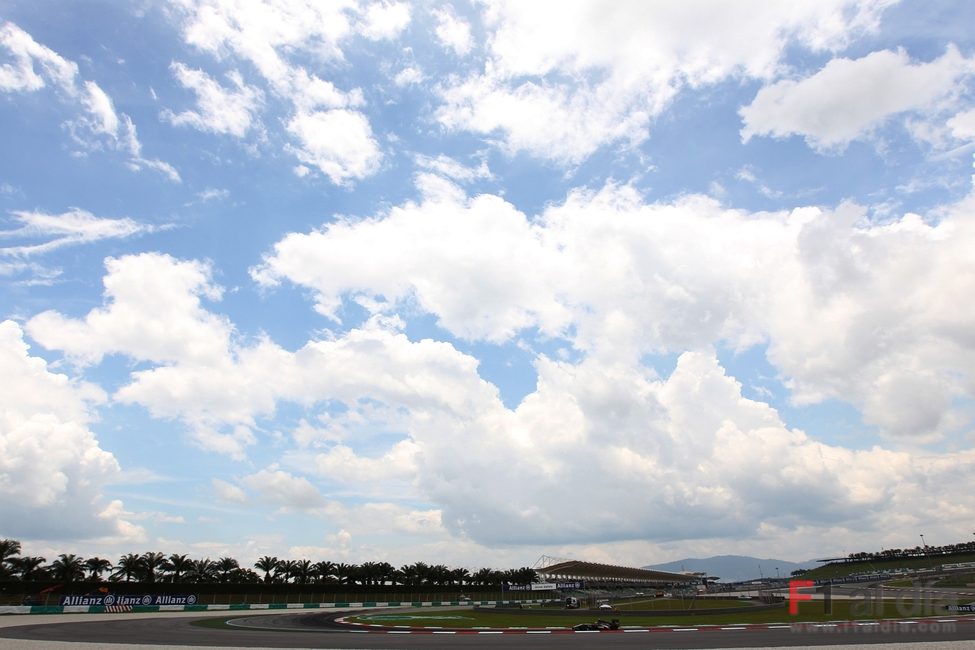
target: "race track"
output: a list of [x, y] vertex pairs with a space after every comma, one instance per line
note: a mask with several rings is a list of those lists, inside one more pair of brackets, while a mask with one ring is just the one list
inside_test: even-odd
[[190, 625], [200, 616], [100, 619], [61, 623], [48, 619], [0, 629], [0, 638], [27, 640], [46, 643], [67, 641], [100, 644], [273, 648], [560, 648], [622, 647], [641, 648], [742, 648], [827, 646], [832, 645], [894, 643], [960, 642], [958, 648], [975, 645], [975, 617], [964, 617], [860, 624], [755, 626], [690, 626], [686, 628], [653, 628], [648, 631], [631, 631], [576, 633], [564, 631], [514, 631], [507, 633], [476, 631], [391, 631], [351, 632], [335, 626], [331, 621], [338, 613], [289, 613], [239, 617], [224, 628], [216, 629]]

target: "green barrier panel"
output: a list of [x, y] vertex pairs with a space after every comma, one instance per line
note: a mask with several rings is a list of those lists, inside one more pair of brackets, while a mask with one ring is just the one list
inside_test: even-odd
[[374, 602], [363, 602], [363, 606], [366, 607], [376, 607], [378, 603]]
[[350, 603], [348, 602], [336, 602], [333, 607], [340, 608], [346, 608], [350, 607]]
[[230, 610], [250, 610], [250, 605], [246, 603], [240, 604], [231, 604], [229, 607]]
[[64, 608], [61, 606], [54, 606], [32, 605], [30, 611], [31, 614], [59, 614], [64, 613]]
[[320, 607], [321, 606], [317, 603], [304, 603], [303, 606], [304, 609], [316, 609]]
[[269, 609], [286, 609], [287, 607], [288, 606], [284, 603], [272, 603], [269, 605]]
[[402, 604], [398, 601], [392, 602], [392, 601], [387, 603], [388, 606], [399, 606]]
[[206, 605], [197, 604], [197, 605], [185, 605], [183, 611], [193, 611], [191, 612], [200, 611], [208, 611], [208, 606]]

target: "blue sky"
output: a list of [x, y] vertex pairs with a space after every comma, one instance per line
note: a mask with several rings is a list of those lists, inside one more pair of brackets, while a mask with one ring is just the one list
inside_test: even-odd
[[531, 565], [542, 554], [634, 565], [728, 552], [797, 560], [859, 550], [967, 540], [975, 504], [961, 489], [975, 468], [975, 307], [973, 156], [975, 149], [975, 8], [964, 2], [657, 3], [193, 2], [14, 2], [0, 6], [0, 369], [0, 536], [22, 540], [26, 554], [119, 554], [152, 550], [252, 561], [262, 555], [343, 561], [440, 562], [466, 567]]

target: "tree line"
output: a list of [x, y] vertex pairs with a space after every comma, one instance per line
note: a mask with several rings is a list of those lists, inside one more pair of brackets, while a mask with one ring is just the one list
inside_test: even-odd
[[48, 564], [46, 558], [37, 556], [21, 556], [21, 542], [4, 538], [0, 543], [0, 580], [42, 581], [51, 580], [63, 582], [100, 581], [154, 583], [159, 582], [229, 584], [309, 584], [359, 586], [397, 585], [421, 587], [432, 586], [449, 586], [497, 587], [503, 583], [526, 584], [536, 581], [536, 572], [529, 567], [504, 570], [482, 568], [472, 572], [465, 568], [450, 568], [441, 564], [430, 565], [418, 562], [397, 568], [387, 562], [368, 562], [353, 564], [322, 561], [280, 559], [272, 556], [263, 556], [251, 567], [242, 566], [232, 557], [193, 559], [184, 554], [166, 554], [159, 552], [131, 553], [123, 555], [114, 563], [107, 559], [98, 557], [85, 558], [72, 554], [61, 554]]
[[884, 549], [878, 552], [859, 552], [851, 553], [847, 556], [846, 561], [868, 561], [922, 557], [968, 553], [975, 553], [975, 542], [963, 542], [959, 543], [936, 546], [926, 545], [903, 549], [898, 548]]

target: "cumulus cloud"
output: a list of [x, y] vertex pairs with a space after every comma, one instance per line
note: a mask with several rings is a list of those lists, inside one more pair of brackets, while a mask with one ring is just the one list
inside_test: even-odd
[[[320, 514], [359, 535], [352, 516], [330, 502], [320, 483], [352, 488], [370, 474], [401, 482], [422, 516], [403, 512], [402, 529], [443, 530], [481, 544], [528, 543], [592, 544], [621, 539], [708, 539], [749, 537], [773, 527], [782, 537], [813, 522], [823, 528], [881, 527], [892, 516], [917, 522], [947, 506], [952, 486], [975, 465], [972, 452], [910, 454], [896, 440], [913, 447], [966, 424], [961, 404], [975, 396], [972, 293], [973, 196], [921, 218], [915, 214], [874, 224], [856, 204], [768, 213], [736, 211], [700, 195], [650, 204], [630, 187], [611, 184], [597, 191], [581, 189], [530, 217], [497, 196], [438, 192], [367, 219], [336, 221], [315, 232], [285, 236], [252, 273], [266, 287], [287, 281], [313, 290], [320, 312], [338, 318], [343, 300], [356, 296], [372, 314], [366, 322], [286, 350], [266, 337], [245, 341], [203, 301], [220, 297], [207, 265], [153, 254], [108, 260], [105, 305], [78, 319], [48, 311], [27, 322], [34, 340], [84, 363], [115, 352], [142, 362], [114, 398], [187, 423], [201, 446], [242, 459], [260, 431], [260, 419], [287, 401], [323, 427], [304, 421], [293, 434], [302, 451], [214, 491], [232, 501], [246, 489], [274, 507]], [[889, 448], [844, 449], [789, 428], [769, 405], [745, 397], [712, 352], [717, 344], [743, 349], [761, 343], [798, 403], [835, 398], [849, 401], [894, 441]], [[454, 336], [498, 342], [540, 335], [571, 352], [563, 358], [535, 355], [536, 387], [514, 408], [505, 407], [495, 386], [479, 377], [478, 360], [444, 341], [410, 340], [395, 313], [406, 304], [433, 315]], [[647, 352], [676, 353], [678, 366], [665, 378], [642, 362]], [[571, 501], [565, 498], [580, 476], [612, 476], [612, 480], [588, 482]], [[951, 505], [963, 519], [975, 513], [958, 502]], [[327, 404], [343, 415], [316, 416]]]
[[92, 310], [82, 319], [70, 319], [55, 311], [46, 311], [30, 319], [26, 327], [32, 337], [46, 347], [63, 351], [76, 362], [87, 364], [98, 363], [105, 354], [122, 353], [161, 363], [190, 359], [201, 362], [216, 362], [227, 347], [232, 328], [228, 322], [206, 311], [202, 306], [201, 297], [218, 300], [222, 291], [212, 283], [210, 267], [199, 262], [180, 262], [166, 255], [148, 253], [106, 260], [107, 273], [104, 279], [106, 306]]
[[241, 138], [251, 129], [255, 118], [254, 114], [260, 106], [262, 95], [260, 90], [246, 85], [238, 72], [234, 71], [228, 74], [228, 79], [233, 87], [229, 89], [222, 86], [202, 70], [192, 69], [181, 63], [175, 61], [170, 67], [180, 84], [196, 94], [198, 110], [175, 113], [165, 110], [161, 116], [177, 126], [189, 126], [205, 131]]
[[142, 531], [126, 520], [121, 511], [121, 504], [105, 502], [101, 494], [102, 487], [119, 475], [120, 467], [114, 456], [102, 448], [89, 426], [96, 418], [93, 409], [107, 400], [104, 392], [95, 386], [52, 371], [42, 358], [32, 355], [19, 326], [11, 321], [0, 322], [0, 378], [5, 388], [0, 394], [0, 517], [5, 535], [37, 539], [124, 538], [136, 540]]
[[489, 56], [482, 73], [445, 84], [437, 118], [447, 128], [500, 136], [503, 146], [510, 152], [522, 151], [568, 163], [577, 163], [606, 143], [641, 143], [647, 136], [651, 119], [660, 114], [682, 88], [714, 83], [733, 76], [766, 79], [776, 75], [787, 47], [798, 46], [815, 51], [842, 49], [856, 35], [875, 28], [886, 1], [855, 3], [843, 0], [798, 5], [686, 2], [675, 5], [635, 1], [614, 3], [574, 2], [496, 2], [488, 4], [483, 19], [488, 32]]
[[415, 66], [408, 66], [396, 74], [394, 78], [394, 84], [399, 87], [403, 87], [411, 85], [418, 84], [424, 80], [424, 75], [421, 69]]
[[456, 55], [463, 56], [470, 52], [472, 45], [470, 25], [462, 19], [458, 18], [450, 8], [436, 9], [433, 14], [437, 22], [435, 33], [437, 38], [444, 47], [453, 51]]
[[279, 469], [275, 465], [254, 474], [244, 477], [241, 481], [244, 485], [255, 491], [264, 499], [281, 508], [303, 510], [317, 510], [326, 509], [329, 504], [322, 494], [305, 478], [295, 476]]
[[[610, 185], [598, 192], [577, 191], [532, 219], [498, 197], [483, 194], [470, 200], [456, 191], [435, 193], [420, 204], [407, 203], [378, 218], [331, 223], [318, 231], [287, 235], [251, 274], [267, 287], [286, 280], [313, 290], [320, 313], [339, 320], [343, 297], [360, 296], [359, 304], [382, 314], [408, 302], [435, 316], [442, 327], [461, 338], [504, 342], [534, 328], [593, 357], [632, 363], [648, 352], [678, 352], [722, 343], [740, 349], [767, 342], [769, 359], [780, 369], [798, 403], [814, 403], [831, 397], [851, 401], [885, 432], [902, 436], [941, 435], [956, 427], [954, 398], [972, 398], [972, 344], [964, 333], [975, 317], [962, 296], [973, 290], [970, 257], [961, 252], [974, 241], [970, 197], [927, 222], [912, 214], [887, 224], [871, 225], [860, 207], [847, 203], [832, 211], [807, 207], [788, 212], [750, 214], [724, 208], [707, 197], [687, 196], [674, 203], [646, 204], [630, 187]], [[914, 409], [915, 417], [899, 418], [900, 409]]]
[[[905, 498], [927, 492], [931, 482], [947, 486], [953, 475], [925, 460], [914, 461], [909, 454], [876, 449], [856, 452], [815, 442], [799, 431], [787, 429], [768, 405], [742, 398], [739, 384], [727, 376], [711, 354], [685, 352], [671, 376], [663, 381], [631, 368], [539, 361], [539, 387], [511, 416], [491, 431], [470, 430], [462, 442], [425, 430], [421, 435], [421, 483], [442, 507], [445, 526], [480, 542], [573, 543], [628, 539], [683, 539], [707, 537], [746, 537], [754, 535], [763, 521], [773, 520], [790, 529], [812, 521], [822, 525], [858, 525], [892, 509], [915, 509]], [[470, 476], [483, 476], [493, 490], [480, 490]], [[968, 453], [958, 464], [969, 466], [975, 459]], [[612, 477], [594, 481], [584, 479], [589, 476]], [[928, 506], [939, 497], [928, 496]]]
[[969, 140], [975, 139], [975, 109], [971, 109], [957, 114], [947, 121], [947, 125], [951, 130], [952, 134], [958, 139]]
[[830, 61], [819, 72], [800, 80], [782, 80], [761, 89], [751, 104], [740, 110], [744, 124], [741, 133], [744, 142], [756, 136], [787, 137], [791, 135], [802, 135], [811, 147], [819, 151], [840, 150], [853, 140], [863, 137], [895, 115], [932, 109], [936, 103], [956, 91], [959, 81], [975, 73], [975, 61], [964, 58], [953, 45], [940, 57], [928, 63], [913, 63], [905, 50], [875, 52], [858, 59], [837, 58]]
[[178, 418], [189, 424], [194, 440], [204, 448], [242, 459], [246, 448], [255, 442], [253, 430], [259, 417], [273, 414], [279, 399], [310, 406], [324, 399], [340, 399], [354, 407], [363, 395], [407, 407], [462, 412], [475, 400], [497, 400], [497, 390], [476, 376], [476, 360], [457, 351], [450, 345], [432, 341], [410, 342], [397, 328], [397, 322], [378, 320], [337, 339], [311, 341], [294, 353], [286, 350], [264, 337], [252, 342], [238, 341], [230, 321], [207, 310], [202, 299], [218, 300], [222, 290], [212, 283], [209, 265], [179, 260], [158, 253], [108, 259], [105, 286], [106, 305], [76, 319], [49, 310], [34, 317], [26, 324], [32, 337], [46, 347], [62, 351], [78, 364], [95, 364], [108, 354], [119, 354], [150, 363], [150, 367], [132, 372], [131, 382], [119, 389], [114, 396], [118, 401], [143, 405], [156, 417]]
[[294, 135], [300, 145], [292, 150], [302, 162], [317, 168], [337, 184], [343, 184], [352, 179], [362, 178], [371, 174], [377, 169], [382, 156], [367, 119], [360, 112], [341, 109], [298, 114], [288, 124], [288, 131]]
[[316, 454], [313, 460], [315, 469], [321, 476], [350, 485], [365, 483], [380, 477], [384, 483], [391, 480], [415, 479], [416, 465], [416, 456], [420, 448], [411, 440], [404, 440], [397, 443], [387, 452], [381, 456], [373, 458], [357, 455], [353, 449], [343, 444], [337, 445], [323, 453]]
[[[353, 3], [323, 3], [306, 0], [292, 0], [271, 4], [225, 2], [221, 0], [210, 0], [200, 3], [181, 0], [175, 4], [181, 9], [184, 40], [190, 45], [221, 59], [231, 55], [254, 66], [274, 97], [291, 105], [294, 114], [285, 127], [294, 139], [286, 148], [303, 163], [298, 167], [301, 177], [316, 169], [339, 185], [374, 174], [382, 157], [366, 115], [355, 108], [364, 105], [362, 91], [357, 88], [343, 90], [309, 70], [307, 59], [311, 58], [316, 68], [343, 61], [343, 44], [358, 34], [373, 40], [395, 38], [409, 24], [410, 6], [399, 2], [377, 2], [361, 7]], [[246, 87], [232, 78], [237, 89], [235, 102], [240, 106], [232, 125], [201, 108], [197, 113], [180, 113], [191, 123], [244, 131], [256, 107], [252, 88], [249, 96], [241, 97]], [[199, 96], [226, 97], [227, 92], [201, 80], [187, 79], [187, 83], [206, 93]]]
[[373, 40], [392, 39], [397, 37], [409, 24], [411, 18], [409, 5], [404, 2], [388, 2], [383, 1], [370, 3], [365, 9], [362, 16], [362, 23], [359, 30], [366, 37]]

